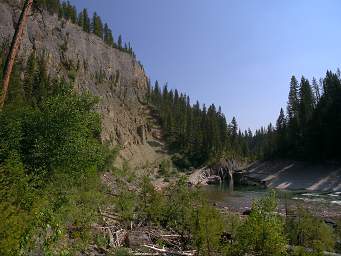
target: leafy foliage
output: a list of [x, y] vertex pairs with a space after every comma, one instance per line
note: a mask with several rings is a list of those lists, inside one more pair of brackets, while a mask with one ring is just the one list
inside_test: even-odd
[[284, 233], [284, 222], [278, 215], [276, 211], [277, 203], [276, 198], [274, 193], [269, 195], [269, 196], [254, 203], [250, 216], [247, 219], [239, 228], [237, 234], [237, 250], [242, 255], [249, 253], [253, 255], [283, 255], [286, 250], [286, 246], [287, 242]]
[[331, 251], [334, 249], [335, 241], [333, 230], [319, 218], [315, 217], [310, 213], [303, 209], [299, 209], [295, 218], [288, 219], [286, 226], [287, 233], [289, 238], [290, 244], [303, 247], [312, 249], [316, 253], [320, 253], [324, 251]]
[[[39, 60], [32, 54], [25, 77], [23, 82], [18, 78], [19, 74], [15, 72], [12, 77], [11, 83], [16, 89], [12, 90], [4, 109], [0, 113], [0, 219], [3, 220], [0, 225], [0, 255], [52, 254], [61, 255], [68, 251], [71, 255], [78, 251], [91, 239], [90, 232], [90, 223], [95, 220], [98, 206], [104, 203], [105, 194], [99, 179], [98, 170], [105, 168], [112, 154], [99, 140], [101, 125], [99, 115], [93, 111], [97, 99], [88, 94], [76, 94], [66, 82], [60, 81], [51, 81], [44, 73], [44, 62]], [[17, 63], [15, 69], [20, 69]]]

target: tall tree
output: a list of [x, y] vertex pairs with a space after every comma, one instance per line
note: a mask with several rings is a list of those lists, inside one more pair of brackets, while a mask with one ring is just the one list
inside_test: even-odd
[[83, 9], [80, 13], [78, 17], [78, 25], [84, 29], [82, 30], [89, 33], [90, 31], [90, 18], [89, 18], [87, 9]]
[[9, 83], [11, 74], [15, 60], [17, 54], [23, 37], [24, 31], [25, 28], [27, 24], [28, 18], [30, 14], [33, 3], [33, 0], [26, 0], [23, 7], [18, 23], [17, 28], [14, 35], [7, 60], [6, 60], [4, 72], [3, 83], [2, 93], [0, 96], [0, 110], [3, 108], [8, 90]]
[[315, 77], [313, 77], [312, 82], [312, 86], [314, 97], [314, 102], [315, 108], [320, 100], [321, 96], [321, 94], [320, 87]]
[[92, 31], [94, 34], [103, 39], [103, 24], [101, 18], [96, 14], [98, 13], [94, 12], [91, 25]]
[[118, 44], [118, 48], [121, 49], [122, 49], [122, 42], [123, 44], [122, 40], [122, 36], [120, 35], [119, 35], [117, 43]]
[[290, 121], [298, 118], [299, 102], [298, 86], [298, 82], [295, 76], [293, 76], [291, 77], [290, 86], [288, 100], [287, 110], [288, 116]]
[[311, 118], [313, 113], [314, 107], [314, 100], [312, 90], [309, 81], [303, 77], [302, 77], [300, 85], [299, 94], [300, 95], [299, 114], [300, 126], [305, 126]]

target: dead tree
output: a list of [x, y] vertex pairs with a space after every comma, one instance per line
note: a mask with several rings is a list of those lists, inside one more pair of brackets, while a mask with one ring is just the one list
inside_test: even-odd
[[13, 37], [10, 49], [5, 65], [4, 69], [3, 84], [2, 92], [0, 96], [0, 110], [3, 108], [6, 98], [8, 91], [9, 84], [12, 71], [16, 56], [20, 47], [23, 38], [24, 32], [25, 27], [26, 27], [33, 3], [33, 0], [26, 0], [23, 7], [14, 36]]

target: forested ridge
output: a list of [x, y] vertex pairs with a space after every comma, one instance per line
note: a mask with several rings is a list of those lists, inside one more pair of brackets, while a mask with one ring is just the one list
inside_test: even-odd
[[150, 91], [150, 102], [159, 111], [166, 140], [171, 150], [183, 153], [189, 161], [186, 165], [199, 165], [210, 159], [225, 156], [245, 157], [249, 159], [259, 159], [280, 158], [321, 161], [328, 160], [341, 160], [341, 151], [339, 146], [341, 142], [341, 87], [340, 72], [327, 71], [326, 76], [318, 80], [314, 77], [311, 82], [303, 76], [299, 82], [295, 76], [291, 77], [286, 111], [281, 109], [275, 126], [271, 123], [266, 127], [262, 127], [253, 133], [250, 129], [242, 131], [238, 128], [237, 120], [233, 117], [229, 124], [219, 106], [218, 110], [213, 103], [207, 108], [205, 104], [201, 106], [198, 102], [191, 104], [189, 96], [180, 93], [176, 90], [169, 90], [166, 84], [161, 90], [157, 81]]
[[218, 108], [213, 104], [208, 107], [205, 104], [201, 106], [198, 101], [192, 106], [189, 96], [178, 92], [178, 90], [169, 90], [166, 84], [162, 89], [157, 80], [154, 86], [150, 88], [147, 97], [150, 103], [159, 113], [166, 142], [171, 152], [179, 153], [172, 158], [179, 166], [187, 168], [193, 166], [198, 166], [209, 161], [213, 161], [227, 155], [234, 157], [242, 155], [246, 145], [243, 141], [243, 135], [238, 129], [238, 124], [234, 116], [229, 124], [220, 106]]

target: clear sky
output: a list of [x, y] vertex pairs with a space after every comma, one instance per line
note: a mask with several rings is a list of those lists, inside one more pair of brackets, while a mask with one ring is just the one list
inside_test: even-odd
[[274, 123], [282, 106], [286, 106], [290, 75], [305, 76], [310, 79], [314, 76], [318, 78], [324, 75], [327, 69], [335, 70], [340, 67], [341, 53], [341, 1], [337, 0], [179, 0], [70, 0], [79, 9], [85, 7], [91, 12], [96, 11], [112, 28], [115, 38], [121, 33], [124, 39], [131, 42], [136, 54], [145, 67], [147, 73], [153, 81], [157, 79], [161, 84], [168, 82], [169, 88], [176, 88], [190, 95], [192, 101], [198, 100], [202, 103], [220, 105], [229, 121], [235, 115], [242, 129], [250, 128], [255, 129], [270, 122]]

